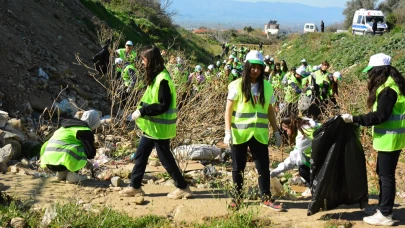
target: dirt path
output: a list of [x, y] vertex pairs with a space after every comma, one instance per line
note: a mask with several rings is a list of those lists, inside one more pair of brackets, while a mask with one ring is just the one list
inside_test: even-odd
[[[109, 189], [109, 182], [88, 180], [83, 182], [81, 186], [54, 182], [50, 181], [54, 178], [40, 178], [34, 179], [29, 176], [21, 175], [7, 174], [0, 176], [0, 182], [3, 183], [3, 190], [9, 193], [14, 194], [20, 197], [33, 199], [36, 207], [42, 207], [57, 202], [67, 202], [80, 203], [95, 206], [101, 206], [110, 207], [119, 211], [125, 212], [131, 216], [141, 216], [149, 214], [153, 214], [171, 218], [177, 221], [202, 221], [210, 218], [223, 217], [230, 213], [226, 208], [229, 200], [221, 190], [209, 189], [201, 189], [191, 188], [195, 193], [195, 198], [186, 200], [171, 200], [166, 197], [167, 193], [173, 190], [175, 187], [170, 187], [146, 184], [143, 188], [146, 193], [145, 201], [143, 205], [136, 205], [133, 198], [125, 198], [119, 197], [117, 192]], [[310, 217], [306, 216], [306, 209], [309, 201], [304, 200], [300, 201], [281, 201], [289, 211], [282, 213], [274, 212], [262, 207], [258, 206], [256, 202], [248, 202], [249, 206], [246, 210], [251, 210], [260, 217], [265, 218], [270, 218], [276, 227], [324, 227], [328, 222], [324, 220], [333, 219], [340, 220], [340, 222], [350, 221], [356, 227], [373, 227], [367, 225], [362, 222], [363, 214], [356, 206], [343, 206], [335, 210], [318, 213]], [[400, 219], [399, 226], [405, 226], [405, 205], [398, 205], [395, 210], [395, 219]], [[372, 203], [376, 203], [376, 200], [371, 200]]]

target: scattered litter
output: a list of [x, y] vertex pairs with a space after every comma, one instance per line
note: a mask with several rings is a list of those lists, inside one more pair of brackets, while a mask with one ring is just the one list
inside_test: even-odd
[[41, 222], [41, 227], [45, 227], [49, 226], [52, 221], [52, 220], [56, 218], [57, 214], [55, 206], [49, 206], [46, 210], [44, 214], [44, 216]]

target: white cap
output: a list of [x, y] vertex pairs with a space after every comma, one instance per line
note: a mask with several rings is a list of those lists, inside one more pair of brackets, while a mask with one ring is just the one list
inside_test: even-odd
[[234, 62], [238, 62], [239, 61], [238, 58], [234, 58]]
[[231, 65], [227, 65], [223, 68], [226, 70], [231, 70], [232, 69]]
[[233, 55], [231, 55], [230, 54], [229, 59], [233, 58], [237, 58]]
[[249, 52], [246, 56], [246, 58], [245, 62], [247, 61], [251, 63], [252, 64], [259, 64], [264, 65], [263, 59], [263, 55], [258, 51], [257, 50], [253, 50]]
[[93, 130], [97, 129], [100, 125], [100, 113], [94, 110], [89, 110], [84, 112], [81, 118], [81, 120], [87, 123], [91, 130]]
[[216, 64], [218, 66], [222, 63], [219, 61], [217, 61]]
[[339, 80], [343, 79], [342, 78], [341, 73], [339, 72], [334, 72], [333, 75], [333, 77], [335, 77]]
[[223, 63], [226, 64], [227, 62], [227, 60], [224, 60]]
[[115, 58], [115, 64], [122, 64], [123, 62], [124, 61], [120, 58]]
[[269, 54], [268, 56], [267, 54], [264, 58], [264, 60], [269, 60], [270, 58]]
[[208, 67], [209, 71], [210, 70], [214, 69], [214, 65], [212, 64], [211, 63]]
[[363, 72], [367, 72], [373, 68], [375, 66], [382, 66], [391, 65], [391, 57], [385, 54], [381, 53], [377, 54], [376, 54], [370, 57], [370, 60], [368, 65], [363, 71]]
[[306, 59], [302, 59], [301, 62], [302, 63], [306, 62]]
[[133, 45], [132, 41], [127, 41], [125, 45], [128, 46], [133, 46]]
[[202, 71], [202, 67], [199, 65], [198, 64], [195, 68], [195, 72], [201, 72]]
[[274, 58], [270, 58], [270, 61], [274, 62]]
[[235, 75], [236, 77], [238, 74], [238, 73], [236, 69], [232, 69], [231, 74]]

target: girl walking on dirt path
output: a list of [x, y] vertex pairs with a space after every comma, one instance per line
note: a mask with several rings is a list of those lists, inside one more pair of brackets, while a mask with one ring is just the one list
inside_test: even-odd
[[167, 195], [170, 199], [178, 199], [191, 197], [193, 194], [190, 189], [180, 171], [170, 150], [170, 139], [176, 136], [176, 131], [177, 110], [176, 101], [176, 91], [169, 74], [164, 65], [164, 61], [157, 46], [148, 46], [141, 54], [142, 62], [146, 70], [146, 75], [145, 80], [147, 88], [136, 111], [132, 114], [132, 118], [143, 132], [135, 157], [135, 164], [131, 174], [131, 182], [129, 187], [119, 192], [120, 195], [125, 197], [134, 196], [142, 196], [145, 194], [141, 187], [142, 181], [149, 156], [153, 148], [156, 147], [159, 159], [163, 166], [175, 182], [177, 189]]
[[249, 147], [259, 174], [258, 182], [262, 201], [261, 205], [276, 211], [282, 211], [282, 206], [278, 204], [271, 198], [270, 185], [269, 160], [268, 141], [268, 123], [270, 122], [275, 134], [277, 147], [281, 144], [281, 137], [277, 127], [274, 110], [271, 104], [271, 100], [273, 95], [273, 89], [270, 83], [264, 79], [264, 68], [263, 55], [257, 51], [251, 51], [247, 55], [242, 77], [230, 83], [228, 87], [229, 91], [227, 101], [225, 115], [225, 134], [224, 143], [231, 146], [232, 162], [232, 178], [236, 188], [232, 193], [233, 199], [229, 207], [234, 210], [238, 209], [242, 202], [242, 195], [243, 175], [246, 164], [248, 147]]
[[391, 57], [382, 53], [371, 56], [368, 66], [362, 71], [368, 73], [369, 79], [368, 86], [369, 96], [367, 102], [368, 107], [372, 108], [372, 112], [364, 115], [354, 116], [350, 114], [343, 114], [342, 117], [345, 122], [349, 123], [353, 122], [363, 126], [373, 126], [373, 148], [378, 151], [377, 163], [377, 167], [376, 171], [379, 177], [379, 184], [380, 190], [378, 207], [376, 211], [370, 210], [363, 211], [371, 216], [363, 218], [363, 221], [369, 224], [390, 226], [394, 225], [393, 214], [393, 208], [395, 199], [396, 189], [395, 172], [401, 150], [405, 147], [405, 78], [399, 73], [397, 69], [391, 66]]
[[[305, 179], [308, 184], [310, 183], [310, 161], [312, 149], [312, 145], [313, 135], [314, 131], [321, 126], [313, 120], [308, 118], [303, 118], [299, 117], [294, 114], [289, 115], [291, 116], [286, 117], [281, 120], [281, 126], [288, 136], [289, 140], [291, 144], [295, 142], [294, 150], [290, 152], [289, 157], [279, 164], [277, 168], [270, 172], [270, 177], [275, 177], [281, 173], [285, 171], [290, 170], [297, 166], [299, 167], [299, 173], [301, 177]], [[307, 190], [302, 193], [302, 196], [307, 197], [312, 196], [311, 192], [308, 187]]]

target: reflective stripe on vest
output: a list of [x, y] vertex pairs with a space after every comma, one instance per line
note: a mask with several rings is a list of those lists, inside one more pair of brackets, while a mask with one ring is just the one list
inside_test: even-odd
[[391, 115], [388, 120], [380, 124], [373, 127], [373, 148], [378, 151], [382, 151], [387, 152], [399, 150], [405, 148], [405, 97], [400, 91], [397, 85], [392, 77], [388, 77], [386, 82], [377, 89], [376, 94], [376, 100], [373, 106], [373, 111], [376, 111], [378, 103], [377, 100], [380, 93], [384, 88], [389, 87], [397, 93], [397, 100], [393, 108]]
[[158, 97], [160, 84], [162, 80], [167, 80], [168, 82], [171, 94], [171, 101], [169, 109], [165, 113], [155, 116], [146, 116], [138, 118], [136, 122], [139, 128], [149, 136], [153, 138], [160, 139], [168, 139], [172, 138], [176, 136], [176, 123], [177, 119], [176, 96], [176, 91], [173, 83], [166, 69], [159, 74], [155, 77], [153, 84], [148, 86], [141, 100], [141, 103], [138, 109], [142, 108], [143, 105], [149, 105], [159, 103]]
[[80, 140], [76, 138], [77, 131], [81, 130], [90, 131], [92, 130], [87, 127], [70, 127], [68, 128], [60, 127], [54, 134], [49, 141], [46, 142], [41, 149], [41, 167], [46, 167], [46, 165], [62, 165], [66, 167], [69, 171], [74, 172], [79, 170], [85, 166], [87, 162], [87, 158], [84, 147]]
[[273, 94], [273, 89], [270, 83], [264, 80], [264, 99], [265, 101], [263, 107], [260, 103], [256, 103], [254, 107], [250, 99], [247, 103], [245, 98], [242, 93], [242, 77], [229, 84], [228, 89], [236, 87], [238, 92], [236, 100], [234, 102], [232, 113], [231, 127], [232, 137], [232, 143], [236, 145], [244, 143], [248, 141], [253, 137], [258, 141], [263, 144], [268, 144], [268, 108], [270, 104], [270, 100]]

